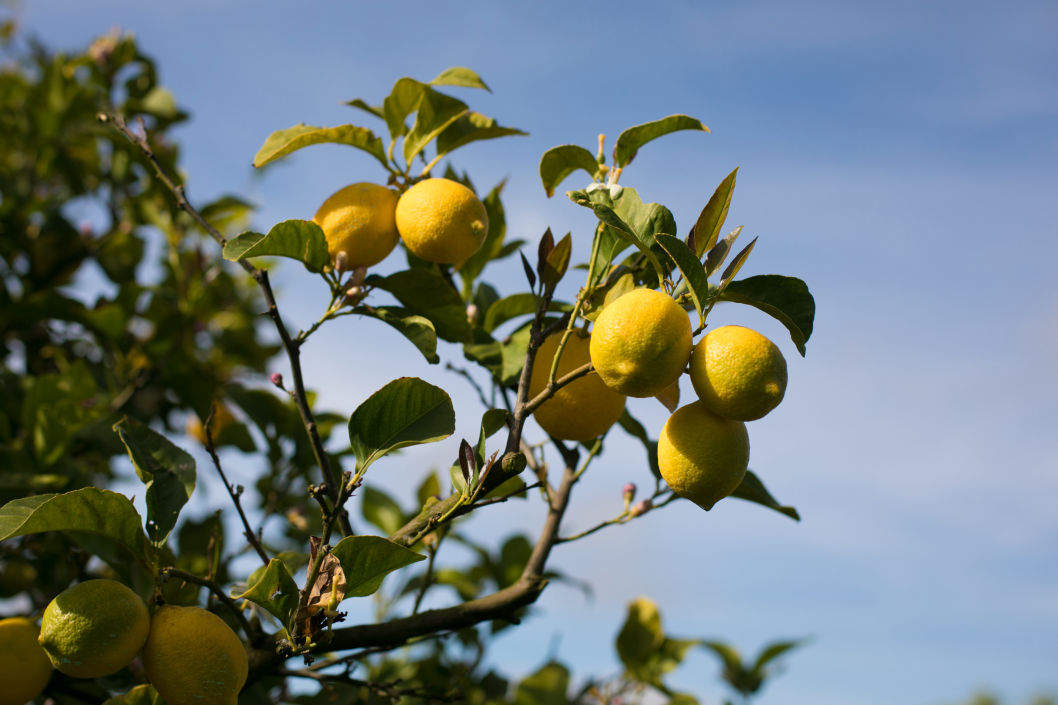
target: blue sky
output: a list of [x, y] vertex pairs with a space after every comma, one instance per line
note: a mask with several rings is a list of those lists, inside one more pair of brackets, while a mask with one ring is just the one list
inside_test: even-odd
[[[791, 379], [786, 401], [767, 418], [751, 424], [752, 464], [778, 498], [799, 507], [801, 524], [733, 499], [706, 515], [685, 502], [555, 551], [555, 566], [596, 585], [592, 601], [564, 584], [546, 591], [537, 616], [499, 639], [492, 656], [508, 673], [530, 671], [552, 650], [582, 674], [607, 674], [618, 668], [612, 642], [627, 602], [643, 594], [660, 602], [668, 631], [681, 637], [720, 637], [752, 651], [773, 637], [813, 636], [758, 702], [824, 705], [938, 704], [954, 701], [985, 685], [1019, 702], [1040, 688], [1058, 689], [1058, 372], [1058, 291], [1051, 273], [1058, 254], [1058, 5], [1051, 2], [747, 2], [424, 3], [200, 1], [173, 3], [37, 0], [18, 9], [21, 22], [53, 48], [77, 48], [114, 26], [134, 32], [159, 63], [163, 80], [194, 119], [180, 130], [191, 197], [200, 203], [230, 191], [258, 203], [257, 227], [311, 214], [326, 195], [349, 182], [381, 178], [370, 159], [342, 147], [315, 147], [262, 174], [252, 174], [251, 158], [269, 132], [301, 122], [331, 126], [363, 118], [340, 103], [358, 96], [377, 103], [401, 75], [427, 79], [450, 65], [467, 65], [482, 74], [494, 93], [460, 92], [473, 107], [531, 134], [462, 149], [456, 161], [485, 190], [505, 177], [509, 236], [535, 240], [545, 227], [572, 232], [585, 254], [592, 221], [560, 195], [546, 200], [535, 174], [543, 150], [570, 141], [592, 148], [596, 136], [677, 112], [701, 118], [714, 132], [674, 134], [644, 149], [621, 181], [671, 208], [684, 233], [715, 186], [735, 166], [741, 167], [729, 222], [760, 238], [744, 274], [785, 273], [805, 278], [817, 299], [816, 329], [802, 360], [779, 326], [745, 307], [718, 308], [709, 322], [749, 324], [778, 341], [788, 359]], [[471, 435], [479, 410], [456, 376], [426, 365], [389, 332], [346, 325], [322, 334], [307, 351], [308, 376], [327, 407], [349, 411], [377, 387], [409, 370], [454, 392], [461, 434]], [[568, 530], [585, 528], [618, 512], [621, 484], [650, 482], [639, 447], [616, 436], [576, 499]], [[399, 492], [418, 483], [423, 468], [448, 464], [454, 449], [438, 445], [377, 465], [378, 482]], [[303, 326], [325, 306], [324, 292], [293, 267], [278, 277], [288, 316]], [[717, 702], [716, 666], [704, 652], [691, 657], [673, 682]], [[484, 532], [539, 525], [538, 503], [523, 503], [481, 520]], [[629, 408], [656, 432], [666, 414], [653, 400], [638, 400]], [[349, 376], [348, 341], [371, 339], [358, 363], [372, 372]]]

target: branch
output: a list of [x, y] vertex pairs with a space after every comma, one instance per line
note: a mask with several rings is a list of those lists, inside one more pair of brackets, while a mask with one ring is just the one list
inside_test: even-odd
[[[292, 338], [281, 318], [267, 271], [256, 268], [246, 260], [240, 260], [236, 263], [257, 282], [264, 296], [268, 308], [267, 313], [272, 320], [291, 365], [294, 387], [294, 399], [310, 441], [317, 464], [320, 468], [343, 531], [347, 535], [352, 533], [346, 514], [338, 502], [339, 490], [338, 479], [330, 465], [329, 460], [321, 441], [314, 416], [308, 404], [301, 367], [299, 346]], [[143, 136], [133, 132], [122, 117], [115, 113], [99, 113], [96, 118], [102, 123], [112, 125], [139, 149], [160, 181], [174, 196], [178, 208], [186, 213], [206, 232], [223, 247], [228, 240], [195, 209], [187, 199], [184, 186], [173, 181], [155, 155], [146, 136], [146, 127]]]

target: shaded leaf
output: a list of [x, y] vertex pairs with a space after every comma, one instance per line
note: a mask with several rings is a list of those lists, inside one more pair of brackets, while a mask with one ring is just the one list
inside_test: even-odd
[[289, 626], [299, 601], [299, 589], [287, 566], [277, 558], [272, 558], [266, 566], [261, 566], [252, 573], [247, 581], [247, 590], [240, 595], [231, 595], [235, 599], [245, 599], [255, 603], [277, 618], [285, 626]]
[[261, 167], [300, 149], [314, 144], [329, 143], [343, 144], [363, 150], [378, 160], [383, 166], [388, 167], [382, 141], [369, 129], [352, 125], [345, 125], [328, 128], [299, 124], [289, 128], [273, 132], [258, 151], [253, 160], [254, 167]]
[[243, 233], [228, 241], [223, 248], [223, 256], [231, 262], [258, 256], [280, 256], [300, 260], [309, 271], [319, 273], [330, 261], [326, 240], [322, 230], [315, 222], [293, 219], [278, 223], [270, 229], [267, 235], [249, 231]]
[[75, 531], [104, 536], [126, 549], [142, 564], [150, 565], [154, 558], [154, 550], [142, 528], [142, 519], [129, 499], [122, 494], [92, 487], [87, 487], [62, 494], [37, 495], [13, 500], [0, 507], [0, 541], [19, 536], [48, 531]]
[[158, 546], [164, 545], [178, 518], [181, 509], [190, 498], [195, 488], [196, 476], [195, 462], [191, 455], [145, 425], [132, 419], [124, 418], [113, 427], [125, 447], [139, 478], [146, 485], [147, 533], [151, 540]]
[[464, 102], [424, 86], [417, 109], [415, 122], [405, 138], [403, 145], [403, 153], [407, 164], [411, 164], [415, 157], [435, 138], [450, 125], [467, 112], [468, 108]]
[[436, 352], [437, 344], [437, 334], [433, 324], [428, 318], [412, 313], [404, 308], [388, 306], [374, 307], [362, 306], [355, 309], [359, 313], [379, 320], [391, 326], [403, 335], [416, 346], [430, 364], [437, 364], [440, 359]]
[[542, 264], [541, 279], [547, 289], [552, 291], [567, 271], [571, 254], [571, 234], [567, 233], [548, 253]]
[[614, 147], [614, 160], [616, 166], [623, 167], [631, 162], [640, 147], [657, 138], [676, 131], [685, 130], [697, 130], [709, 132], [709, 128], [699, 120], [686, 115], [676, 114], [657, 120], [628, 128], [619, 135]]
[[745, 248], [742, 249], [728, 265], [721, 276], [721, 280], [717, 287], [721, 293], [728, 285], [741, 268], [750, 254], [758, 238], [754, 238]]
[[593, 178], [599, 166], [595, 156], [588, 150], [577, 145], [568, 144], [555, 147], [547, 150], [542, 156], [539, 168], [540, 175], [543, 186], [548, 197], [553, 195], [556, 188], [565, 178], [578, 169], [582, 169], [587, 173], [589, 178]]
[[766, 668], [769, 663], [783, 654], [806, 643], [808, 639], [801, 639], [797, 640], [778, 641], [770, 643], [762, 649], [750, 671], [762, 678], [766, 675]]
[[470, 339], [470, 325], [467, 319], [466, 306], [459, 294], [445, 277], [435, 270], [426, 268], [415, 268], [397, 272], [384, 278], [373, 276], [368, 278], [367, 283], [392, 294], [412, 313], [424, 316], [432, 323], [438, 336], [449, 342], [464, 342]]
[[445, 391], [418, 378], [404, 376], [389, 383], [362, 403], [353, 413], [349, 422], [350, 442], [355, 455], [357, 472], [362, 472], [367, 466], [390, 451], [407, 446], [441, 440], [454, 433], [455, 415], [451, 400]]
[[646, 450], [649, 468], [655, 477], [661, 479], [660, 471], [658, 467], [657, 454], [658, 442], [650, 438], [647, 433], [644, 426], [637, 420], [625, 409], [618, 420], [618, 424], [630, 435], [640, 440]]
[[341, 563], [346, 578], [346, 597], [369, 596], [377, 591], [386, 575], [400, 568], [425, 559], [424, 556], [382, 537], [361, 535], [344, 538], [332, 549], [332, 553]]
[[361, 490], [361, 509], [363, 517], [372, 524], [388, 535], [397, 532], [405, 522], [404, 514], [399, 504], [383, 491], [368, 485]]
[[789, 330], [792, 340], [801, 354], [805, 355], [805, 345], [812, 332], [814, 319], [815, 307], [814, 299], [805, 283], [800, 279], [779, 275], [757, 275], [741, 280], [732, 280], [720, 295], [720, 299], [754, 306], [778, 320]]
[[794, 507], [780, 504], [770, 493], [756, 474], [748, 470], [738, 488], [730, 495], [744, 500], [760, 504], [779, 512], [795, 520], [800, 521], [799, 515]]
[[720, 266], [722, 266], [734, 242], [741, 233], [743, 226], [738, 226], [730, 232], [721, 240], [715, 243], [709, 250], [705, 259], [705, 269], [707, 276], [712, 276]]
[[514, 705], [569, 705], [568, 693], [570, 682], [570, 672], [565, 666], [555, 661], [551, 661], [517, 684], [514, 695]]
[[128, 692], [111, 697], [104, 701], [101, 705], [166, 705], [152, 685], [146, 684], [141, 684], [131, 688]]
[[709, 286], [706, 272], [698, 258], [683, 241], [671, 235], [657, 234], [655, 238], [659, 245], [669, 254], [684, 277], [696, 311], [699, 316], [699, 328], [703, 327], [705, 323], [704, 311], [709, 291]]

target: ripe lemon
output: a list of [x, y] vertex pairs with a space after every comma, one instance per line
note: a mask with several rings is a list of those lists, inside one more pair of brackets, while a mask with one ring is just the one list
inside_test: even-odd
[[615, 391], [632, 397], [649, 397], [661, 393], [675, 382], [686, 367], [692, 346], [689, 316], [670, 296], [655, 290], [639, 288], [625, 293], [606, 306], [596, 319], [591, 338], [590, 357], [602, 380]]
[[148, 680], [169, 705], [235, 705], [248, 674], [248, 661], [245, 649], [239, 638], [219, 616], [200, 608], [165, 605], [156, 611], [151, 621], [151, 631], [141, 655]]
[[744, 422], [721, 418], [708, 411], [700, 400], [679, 408], [670, 416], [660, 434], [658, 444], [658, 462], [661, 475], [674, 492], [708, 510], [719, 500], [731, 494], [740, 484], [748, 467], [749, 457], [749, 440]]
[[[554, 438], [578, 441], [588, 441], [602, 434], [620, 418], [625, 405], [625, 397], [606, 386], [594, 371], [558, 389], [554, 395], [534, 411], [534, 417], [541, 427]], [[563, 332], [559, 331], [548, 336], [537, 351], [530, 380], [529, 397], [534, 397], [546, 387], [552, 364]], [[556, 379], [589, 362], [589, 337], [575, 330], [568, 338], [557, 368]]]
[[150, 620], [147, 608], [142, 599], [128, 587], [114, 580], [98, 579], [83, 582], [68, 588], [51, 601], [44, 611], [39, 641], [55, 668], [68, 675], [80, 678], [94, 678], [115, 673], [130, 663], [142, 647], [148, 635]]
[[787, 381], [787, 368], [785, 360], [777, 346], [767, 338], [756, 331], [739, 326], [724, 326], [711, 331], [699, 341], [692, 352], [690, 364], [690, 378], [698, 397], [710, 411], [726, 418], [743, 421], [759, 419], [776, 407], [784, 397]]
[[381, 185], [363, 182], [344, 187], [327, 198], [312, 218], [323, 230], [332, 260], [340, 253], [345, 253], [345, 268], [367, 267], [382, 261], [395, 247], [399, 239], [394, 216], [398, 198], [395, 192]]
[[449, 264], [460, 263], [480, 248], [488, 232], [488, 218], [485, 207], [470, 189], [458, 182], [442, 178], [430, 178], [413, 185], [400, 197], [396, 207], [396, 227], [406, 247], [415, 255], [430, 262]]
[[39, 695], [48, 683], [52, 669], [51, 662], [37, 641], [39, 630], [34, 622], [25, 618], [14, 617], [0, 620], [0, 685], [0, 705], [23, 705]]

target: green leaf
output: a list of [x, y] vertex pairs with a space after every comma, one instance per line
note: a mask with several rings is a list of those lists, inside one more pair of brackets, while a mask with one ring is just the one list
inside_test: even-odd
[[380, 106], [373, 106], [358, 98], [346, 102], [345, 105], [357, 108], [366, 112], [373, 116], [377, 117], [384, 120], [385, 119], [382, 107]]
[[420, 508], [424, 505], [430, 497], [440, 498], [442, 489], [436, 472], [431, 471], [424, 480], [418, 489], [416, 494]]
[[142, 519], [129, 499], [122, 494], [92, 487], [87, 487], [62, 494], [39, 495], [12, 500], [0, 508], [0, 541], [19, 536], [50, 531], [76, 531], [104, 536], [126, 549], [142, 564], [150, 565], [154, 558], [154, 550], [142, 528]]
[[398, 331], [414, 344], [430, 364], [437, 364], [440, 359], [436, 352], [437, 344], [437, 334], [433, 324], [428, 318], [418, 315], [399, 307], [386, 306], [376, 307], [361, 306], [354, 309], [357, 313], [374, 318], [386, 323]]
[[395, 533], [403, 526], [406, 520], [400, 505], [386, 493], [373, 487], [365, 486], [361, 493], [361, 511], [364, 518], [387, 535]]
[[701, 645], [714, 653], [722, 661], [725, 672], [730, 674], [736, 676], [744, 671], [740, 654], [737, 649], [723, 642], [706, 640], [701, 642]]
[[798, 640], [778, 641], [770, 643], [762, 649], [751, 669], [751, 673], [757, 676], [763, 680], [767, 674], [767, 666], [772, 661], [788, 651], [804, 644], [809, 640], [805, 639]]
[[758, 238], [754, 238], [745, 248], [743, 248], [727, 266], [721, 276], [721, 280], [718, 286], [719, 293], [723, 292], [741, 268], [750, 254]]
[[235, 599], [245, 599], [255, 603], [277, 618], [285, 626], [289, 626], [293, 615], [297, 608], [299, 600], [299, 589], [286, 565], [279, 558], [272, 558], [266, 566], [261, 566], [252, 573], [247, 582], [247, 590], [239, 595], [231, 595]]
[[490, 92], [492, 92], [477, 73], [470, 69], [465, 67], [452, 67], [443, 71], [436, 77], [428, 82], [432, 85], [448, 85], [481, 89]]
[[695, 308], [699, 316], [699, 329], [705, 325], [704, 307], [709, 293], [709, 286], [705, 270], [698, 258], [683, 241], [673, 236], [664, 234], [656, 234], [655, 238], [659, 245], [669, 254], [684, 277]]
[[141, 684], [133, 687], [126, 693], [111, 697], [104, 701], [101, 705], [166, 705], [157, 692], [154, 687], [148, 684]]
[[517, 685], [514, 695], [514, 705], [569, 705], [570, 701], [567, 695], [570, 683], [570, 672], [565, 666], [555, 661], [551, 661], [523, 680]]
[[383, 101], [383, 115], [392, 139], [396, 139], [407, 132], [405, 118], [416, 110], [425, 88], [424, 84], [408, 77], [398, 79], [390, 93]]
[[[500, 195], [507, 181], [500, 181], [486, 196], [482, 201], [488, 217], [488, 231], [481, 247], [459, 266], [458, 271], [462, 282], [463, 298], [470, 300], [474, 282], [489, 261], [500, 258], [503, 252], [506, 229], [505, 213]], [[438, 146], [440, 150], [440, 137]]]
[[647, 433], [644, 426], [637, 420], [625, 409], [617, 422], [628, 434], [641, 441], [647, 453], [648, 464], [652, 473], [656, 478], [660, 478], [660, 471], [658, 467], [657, 454], [658, 442], [650, 438]]
[[658, 277], [659, 281], [665, 279], [665, 270], [655, 254], [650, 248], [649, 244], [640, 240], [634, 228], [623, 220], [612, 207], [601, 203], [590, 201], [586, 204], [580, 203], [591, 208], [601, 222], [626, 243], [634, 245], [652, 265]]
[[541, 274], [541, 280], [547, 289], [553, 290], [567, 271], [571, 254], [571, 234], [567, 233], [551, 250], [547, 255], [543, 263]]
[[806, 284], [801, 279], [779, 275], [757, 275], [741, 280], [732, 280], [720, 295], [720, 299], [750, 305], [767, 313], [786, 326], [797, 349], [804, 356], [806, 352], [805, 345], [813, 330], [815, 307], [814, 300]]
[[801, 520], [797, 511], [793, 506], [781, 505], [770, 493], [756, 474], [752, 471], [747, 471], [741, 483], [731, 496], [759, 504], [779, 512], [795, 520]]
[[696, 254], [699, 258], [717, 242], [721, 230], [728, 214], [735, 184], [738, 168], [736, 168], [719, 185], [700, 214], [693, 228], [695, 249]]
[[416, 268], [397, 272], [384, 278], [373, 276], [368, 278], [367, 283], [393, 294], [403, 306], [413, 313], [423, 316], [432, 322], [439, 337], [450, 342], [467, 342], [470, 338], [470, 325], [467, 319], [466, 306], [463, 300], [447, 279], [434, 269]]
[[191, 455], [145, 425], [132, 419], [124, 418], [113, 427], [125, 447], [139, 478], [146, 485], [147, 529], [148, 536], [156, 546], [163, 546], [175, 525], [181, 509], [190, 498], [195, 488], [196, 476], [195, 462]]
[[732, 245], [742, 231], [743, 226], [738, 226], [729, 233], [723, 239], [711, 246], [705, 258], [705, 269], [707, 276], [712, 276], [720, 266], [724, 263]]
[[656, 604], [647, 598], [641, 596], [629, 604], [625, 621], [616, 639], [616, 647], [619, 656], [627, 671], [635, 677], [644, 675], [650, 663], [666, 639], [661, 626], [661, 618]]
[[565, 178], [578, 169], [582, 169], [588, 174], [589, 178], [594, 178], [599, 166], [595, 156], [586, 149], [577, 145], [568, 144], [551, 148], [544, 153], [540, 161], [539, 171], [543, 186], [548, 197], [552, 196], [556, 188]]
[[685, 130], [697, 130], [710, 132], [709, 128], [697, 119], [685, 115], [677, 114], [654, 121], [628, 128], [619, 135], [614, 148], [614, 157], [615, 165], [619, 167], [627, 166], [635, 156], [639, 148], [645, 144], [657, 138], [676, 131]]
[[340, 561], [346, 580], [346, 597], [368, 596], [377, 591], [386, 575], [405, 566], [425, 559], [426, 557], [383, 537], [362, 535], [343, 538], [333, 549], [332, 554]]
[[418, 105], [415, 122], [405, 138], [403, 145], [403, 152], [406, 163], [410, 165], [418, 154], [435, 138], [444, 130], [468, 111], [466, 104], [457, 99], [424, 86]]
[[309, 271], [319, 273], [330, 261], [326, 240], [322, 230], [315, 222], [293, 219], [278, 223], [265, 235], [251, 231], [245, 232], [228, 241], [223, 248], [223, 256], [231, 262], [258, 256], [280, 256], [300, 260]]
[[381, 139], [369, 129], [349, 124], [330, 128], [299, 124], [289, 128], [273, 132], [266, 140], [255, 156], [253, 162], [254, 167], [261, 167], [307, 146], [324, 143], [332, 143], [348, 145], [364, 151], [377, 159], [382, 165], [388, 169], [385, 153]]
[[353, 413], [349, 422], [350, 444], [355, 455], [357, 472], [362, 472], [377, 459], [396, 449], [412, 445], [442, 440], [454, 433], [455, 415], [451, 400], [445, 391], [418, 378], [404, 377], [390, 382], [360, 405]]
[[493, 139], [508, 136], [529, 134], [516, 128], [501, 126], [492, 118], [471, 110], [449, 124], [437, 137], [436, 146], [438, 156], [445, 155], [471, 142]]

